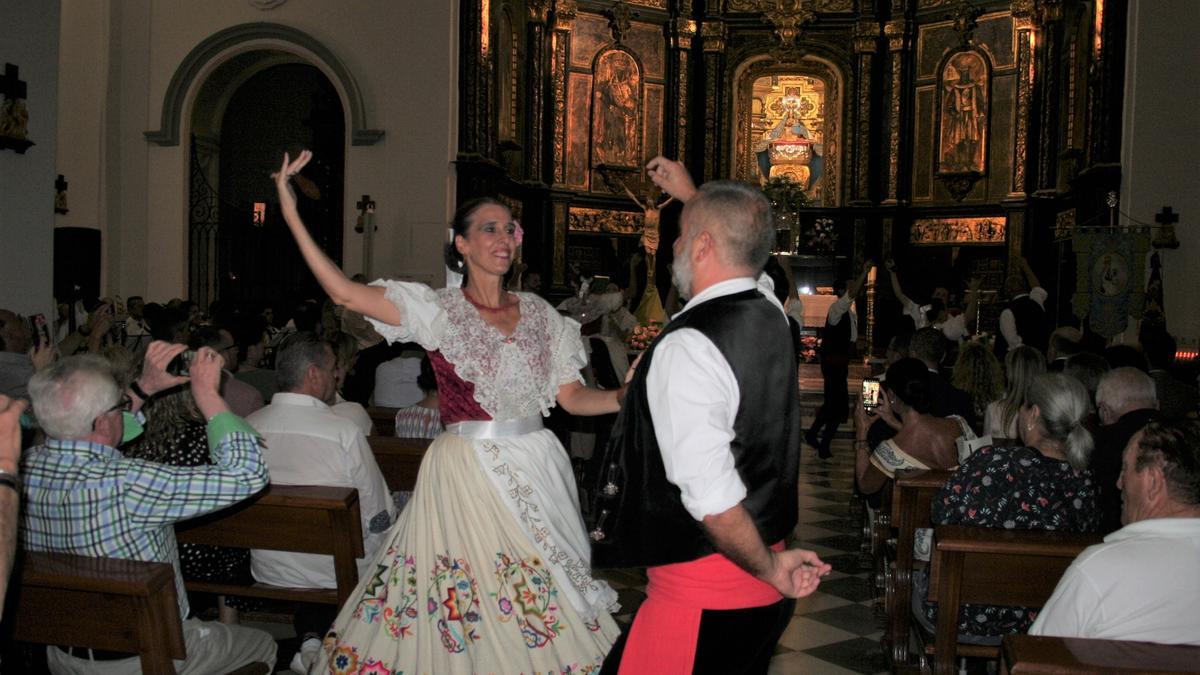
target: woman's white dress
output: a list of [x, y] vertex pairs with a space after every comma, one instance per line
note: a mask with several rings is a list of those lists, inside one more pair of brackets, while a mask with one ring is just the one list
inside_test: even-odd
[[[569, 459], [553, 433], [545, 429], [517, 436], [474, 440], [447, 431], [432, 443], [423, 462], [412, 499], [389, 534], [368, 574], [363, 578], [324, 639], [325, 657], [312, 668], [312, 673], [428, 674], [475, 673], [595, 673], [619, 632], [608, 611], [616, 608], [616, 592], [590, 575], [590, 551]], [[561, 316], [536, 295], [519, 293], [521, 320], [508, 338], [486, 323], [458, 288], [435, 290], [416, 283], [378, 282], [404, 318], [400, 327], [372, 322], [385, 339], [417, 342], [430, 351], [439, 350], [463, 382], [474, 385], [473, 400], [496, 421], [548, 414], [560, 385], [580, 379], [579, 371], [586, 362], [578, 324]]]

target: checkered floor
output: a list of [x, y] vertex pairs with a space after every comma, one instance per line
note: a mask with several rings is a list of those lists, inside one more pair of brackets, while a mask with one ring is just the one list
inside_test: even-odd
[[[770, 675], [865, 673], [887, 672], [887, 664], [879, 645], [884, 619], [875, 613], [869, 585], [869, 559], [860, 553], [861, 521], [859, 513], [851, 504], [853, 489], [853, 459], [850, 442], [838, 439], [833, 446], [834, 458], [823, 462], [806, 446], [802, 454], [799, 523], [788, 546], [812, 549], [833, 566], [834, 571], [823, 580], [817, 592], [798, 601], [793, 619], [782, 636], [771, 664]], [[623, 612], [615, 618], [626, 625], [644, 598], [645, 575], [641, 569], [599, 572], [619, 593]]]

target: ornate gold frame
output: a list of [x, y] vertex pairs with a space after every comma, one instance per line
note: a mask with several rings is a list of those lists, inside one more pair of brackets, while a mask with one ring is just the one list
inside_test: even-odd
[[834, 65], [812, 56], [805, 56], [798, 62], [779, 62], [773, 56], [760, 54], [746, 59], [734, 69], [733, 90], [736, 94], [734, 100], [733, 146], [731, 174], [737, 180], [756, 182], [757, 165], [750, 139], [751, 112], [753, 83], [759, 78], [775, 74], [813, 77], [821, 80], [825, 85], [826, 122], [824, 132], [824, 145], [823, 206], [836, 206], [842, 203], [842, 156], [844, 96], [844, 76]]

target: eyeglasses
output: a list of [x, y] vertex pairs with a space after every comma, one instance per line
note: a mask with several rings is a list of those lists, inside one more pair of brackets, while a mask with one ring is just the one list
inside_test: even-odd
[[93, 432], [95, 429], [96, 420], [103, 416], [113, 412], [120, 411], [124, 412], [130, 410], [132, 404], [132, 400], [127, 395], [123, 395], [118, 402], [98, 415], [93, 419], [92, 424]]

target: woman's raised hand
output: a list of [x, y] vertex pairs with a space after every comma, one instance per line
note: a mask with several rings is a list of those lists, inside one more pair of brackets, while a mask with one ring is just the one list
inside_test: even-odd
[[306, 149], [301, 151], [295, 160], [291, 160], [288, 153], [284, 153], [280, 170], [272, 174], [276, 185], [282, 207], [295, 209], [296, 203], [295, 194], [290, 184], [290, 179], [305, 167], [312, 158], [312, 152]]

